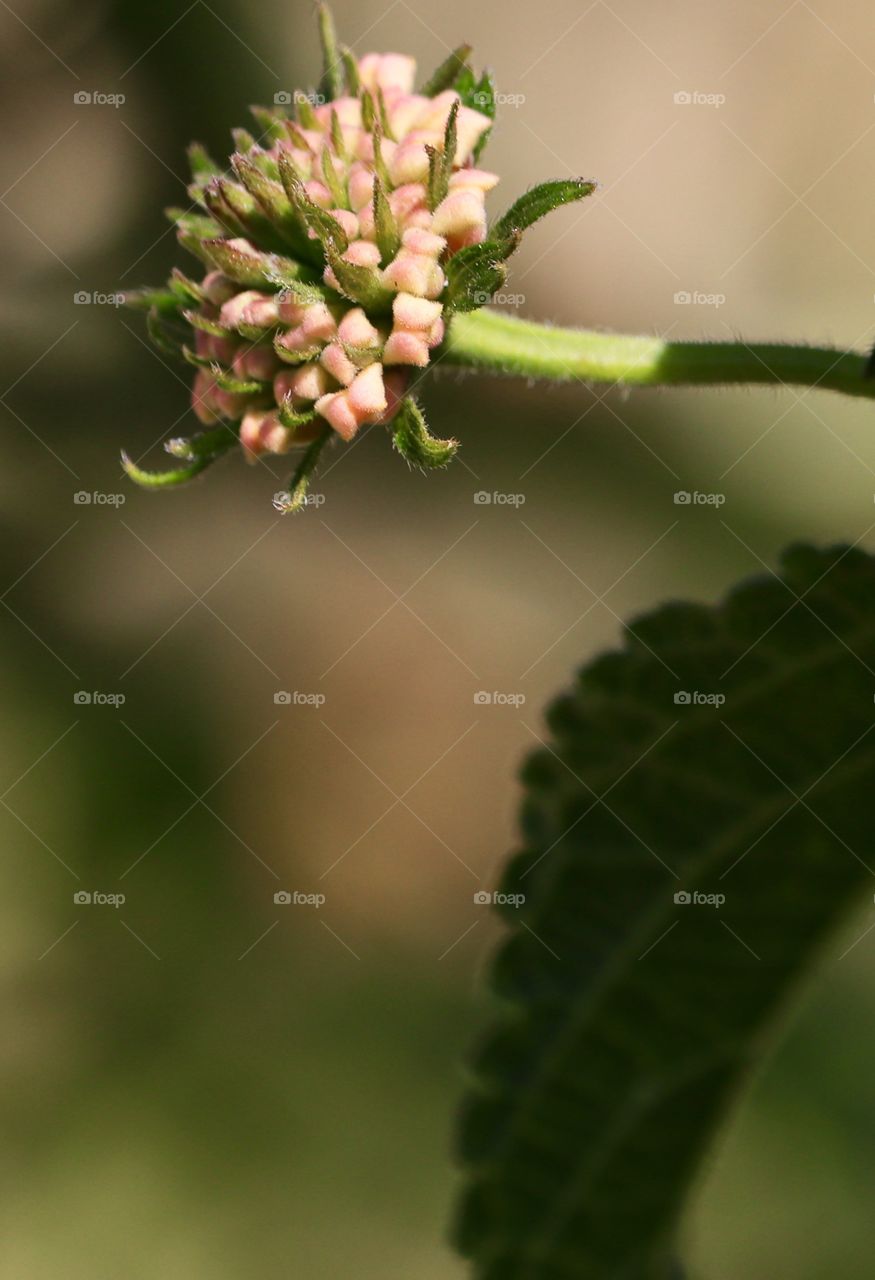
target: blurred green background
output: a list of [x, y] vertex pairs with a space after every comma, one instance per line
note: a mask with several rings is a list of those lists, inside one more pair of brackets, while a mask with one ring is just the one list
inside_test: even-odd
[[[449, 1139], [466, 1049], [488, 1012], [482, 984], [495, 927], [472, 895], [491, 884], [514, 839], [515, 768], [541, 728], [539, 707], [590, 654], [620, 639], [622, 621], [672, 595], [712, 600], [795, 538], [873, 542], [875, 451], [870, 405], [797, 392], [620, 394], [436, 376], [424, 397], [435, 432], [461, 438], [463, 461], [429, 480], [409, 474], [379, 430], [334, 457], [315, 487], [325, 503], [292, 520], [278, 518], [269, 501], [284, 474], [229, 461], [187, 491], [144, 496], [120, 475], [118, 448], [160, 465], [160, 440], [188, 428], [186, 378], [146, 347], [140, 317], [91, 298], [162, 279], [181, 255], [160, 210], [184, 199], [184, 145], [195, 136], [221, 155], [248, 105], [316, 79], [318, 52], [309, 4], [15, 2], [0, 6], [3, 123], [2, 572], [2, 984], [0, 1274], [4, 1280], [170, 1280], [344, 1276], [451, 1280], [465, 1272], [443, 1241], [454, 1186]], [[502, 305], [542, 319], [671, 334], [803, 338], [865, 347], [875, 336], [871, 177], [875, 155], [875, 31], [863, 0], [790, 4], [556, 0], [527, 10], [489, 3], [353, 0], [335, 6], [343, 37], [355, 48], [411, 51], [427, 71], [466, 38], [509, 96], [487, 158], [502, 177], [495, 210], [536, 179], [580, 173], [602, 179], [601, 194], [529, 233]], [[688, 1227], [692, 1258], [710, 1280], [871, 1277], [875, 1110], [869, 1080], [874, 1053], [871, 902], [832, 947], [799, 1013], [709, 1168]], [[677, 507], [679, 489], [724, 494], [723, 507]], [[275, 905], [279, 889], [326, 895], [322, 907]], [[525, 695], [525, 705], [476, 704], [477, 690]], [[76, 904], [77, 891], [125, 895], [124, 905]], [[278, 690], [324, 696], [324, 705], [275, 703]], [[478, 491], [523, 495], [520, 505], [475, 503]], [[125, 95], [123, 105], [74, 103], [81, 92]]]

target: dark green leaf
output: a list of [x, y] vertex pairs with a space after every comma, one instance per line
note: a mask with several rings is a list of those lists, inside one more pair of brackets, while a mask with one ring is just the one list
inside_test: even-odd
[[497, 957], [493, 981], [504, 1007], [477, 1058], [460, 1137], [468, 1187], [457, 1235], [478, 1280], [666, 1280], [684, 1199], [715, 1130], [797, 980], [862, 887], [873, 887], [871, 785], [875, 763], [875, 560], [858, 550], [794, 548], [784, 558], [781, 576], [748, 581], [718, 607], [673, 604], [635, 623], [624, 650], [595, 660], [548, 713], [548, 739], [524, 770], [523, 847], [500, 884], [510, 934]]
[[506, 281], [507, 271], [504, 260], [515, 246], [519, 237], [518, 232], [515, 237], [509, 237], [499, 242], [491, 239], [481, 244], [466, 247], [451, 257], [446, 265], [447, 287], [445, 303], [448, 313], [472, 311], [487, 304], [494, 293]]

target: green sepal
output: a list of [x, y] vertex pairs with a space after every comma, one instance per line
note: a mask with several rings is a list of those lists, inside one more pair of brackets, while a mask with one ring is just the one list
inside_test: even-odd
[[312, 104], [306, 94], [300, 93], [295, 96], [296, 113], [298, 121], [302, 127], [310, 130], [319, 131], [319, 123]]
[[179, 300], [183, 304], [202, 305], [206, 299], [202, 288], [199, 284], [188, 277], [178, 268], [174, 267], [171, 272], [171, 276], [168, 283], [171, 291]]
[[301, 510], [305, 503], [310, 480], [325, 446], [334, 434], [333, 430], [327, 422], [319, 436], [307, 447], [301, 460], [293, 475], [285, 492], [274, 497], [273, 504], [276, 510], [283, 514], [292, 514]]
[[227, 440], [223, 441], [209, 453], [205, 452], [195, 458], [186, 466], [180, 468], [157, 472], [147, 471], [135, 464], [126, 452], [122, 451], [121, 458], [123, 469], [132, 480], [141, 487], [149, 489], [169, 488], [184, 484], [203, 471], [236, 443], [236, 437], [232, 434]]
[[230, 338], [234, 336], [234, 331], [205, 316], [199, 311], [189, 309], [182, 312], [184, 317], [192, 327], [215, 337]]
[[480, 244], [466, 247], [452, 256], [446, 265], [447, 285], [445, 297], [445, 307], [448, 312], [465, 312], [475, 310], [489, 302], [493, 293], [505, 283], [508, 274], [505, 260], [517, 245], [521, 234], [517, 232], [499, 241], [490, 239]]
[[453, 439], [443, 440], [433, 437], [429, 432], [422, 412], [415, 400], [408, 396], [403, 400], [392, 425], [394, 447], [410, 465], [425, 471], [447, 466], [458, 450], [459, 442]]
[[290, 365], [299, 365], [316, 359], [321, 353], [322, 347], [314, 346], [295, 351], [279, 345], [279, 338], [283, 335], [277, 334], [273, 341], [274, 350], [279, 359]]
[[209, 366], [217, 385], [223, 390], [233, 394], [246, 395], [255, 395], [266, 394], [270, 389], [270, 383], [254, 379], [246, 380], [235, 377], [232, 373], [215, 362], [211, 362]]
[[335, 276], [341, 293], [350, 300], [357, 303], [371, 313], [389, 313], [395, 293], [383, 283], [377, 269], [348, 262], [341, 255], [332, 245], [328, 244], [325, 247], [326, 258]]
[[206, 457], [211, 458], [237, 442], [237, 431], [229, 425], [224, 424], [189, 438], [181, 437], [174, 438], [164, 442], [164, 448], [167, 453], [180, 460], [193, 461]]
[[242, 154], [247, 154], [254, 149], [257, 149], [257, 143], [253, 134], [249, 131], [243, 128], [233, 128], [231, 132], [235, 147], [235, 151]]
[[456, 48], [439, 66], [419, 92], [423, 96], [432, 98], [450, 88], [454, 88], [461, 73], [466, 70], [470, 70], [467, 61], [472, 51], [472, 46], [466, 43]]
[[348, 47], [342, 46], [341, 54], [344, 70], [346, 93], [352, 97], [357, 97], [361, 90], [361, 82], [356, 59]]
[[347, 148], [339, 118], [336, 111], [332, 108], [330, 119], [330, 133], [332, 145], [337, 156], [342, 162], [348, 162], [350, 158]]
[[439, 150], [430, 146], [426, 147], [429, 159], [429, 175], [427, 197], [428, 207], [432, 212], [447, 196], [457, 148], [457, 122], [459, 102], [455, 100], [448, 114], [445, 130], [443, 149]]
[[184, 344], [182, 339], [175, 330], [169, 327], [156, 306], [148, 312], [146, 321], [147, 333], [154, 346], [164, 354], [175, 360], [184, 360]]
[[249, 156], [236, 152], [231, 161], [234, 172], [265, 215], [289, 244], [299, 253], [305, 250], [309, 253], [305, 227], [297, 211], [290, 202], [282, 184], [267, 176], [258, 163]]
[[335, 207], [344, 209], [348, 208], [348, 195], [336, 171], [330, 149], [326, 147], [322, 150], [321, 166], [322, 174], [334, 202]]
[[[473, 92], [473, 107], [494, 122], [496, 115], [496, 92], [494, 82], [490, 72], [486, 71], [482, 75]], [[490, 126], [481, 136], [476, 144], [471, 157], [476, 164], [489, 139], [492, 130]]]
[[315, 204], [307, 194], [290, 158], [286, 152], [280, 152], [279, 159], [280, 177], [288, 199], [298, 212], [308, 228], [314, 231], [323, 248], [330, 243], [339, 254], [346, 250], [349, 242], [345, 232], [339, 222], [330, 214]]
[[388, 201], [384, 185], [379, 176], [375, 173], [373, 200], [373, 209], [377, 243], [381, 256], [381, 260], [384, 266], [396, 256], [401, 244], [401, 233]]
[[123, 292], [124, 304], [133, 309], [150, 311], [154, 309], [162, 313], [174, 313], [179, 311], [182, 305], [178, 294], [170, 289], [151, 288], [146, 287]]
[[327, 4], [321, 3], [317, 8], [318, 25], [323, 57], [323, 74], [319, 89], [328, 100], [333, 100], [343, 96], [344, 86], [343, 64], [338, 45], [335, 26], [331, 12]]
[[519, 234], [554, 209], [590, 195], [597, 187], [596, 181], [579, 178], [555, 180], [539, 184], [521, 196], [501, 218], [490, 228], [489, 239], [495, 241], [503, 241]]
[[236, 190], [247, 197], [246, 205], [241, 208], [241, 203], [232, 193], [232, 185], [220, 179], [212, 179], [202, 192], [204, 204], [217, 223], [219, 223], [224, 231], [232, 237], [249, 237], [252, 233], [248, 218], [255, 206], [255, 202], [241, 187]]
[[211, 368], [214, 362], [212, 357], [200, 355], [186, 344], [182, 344], [181, 351], [184, 360], [189, 364], [198, 368]]
[[268, 141], [272, 144], [284, 140], [287, 135], [284, 114], [277, 109], [272, 110], [259, 106], [250, 106], [249, 111], [261, 129], [260, 142]]
[[291, 430], [295, 431], [301, 427], [310, 424], [317, 416], [315, 410], [310, 410], [303, 412], [296, 411], [293, 406], [291, 396], [286, 396], [278, 406], [277, 415], [282, 425]]
[[202, 248], [210, 264], [237, 283], [252, 287], [268, 287], [288, 289], [303, 302], [321, 301], [325, 296], [325, 291], [315, 284], [301, 278], [307, 271], [302, 265], [294, 260], [279, 254], [258, 252], [248, 253], [241, 251], [226, 238], [203, 240]]

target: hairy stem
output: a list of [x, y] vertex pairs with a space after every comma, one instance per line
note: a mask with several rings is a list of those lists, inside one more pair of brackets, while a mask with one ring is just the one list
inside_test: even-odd
[[558, 328], [486, 310], [456, 315], [449, 326], [445, 359], [455, 365], [525, 377], [642, 386], [762, 384], [814, 387], [875, 399], [875, 377], [867, 376], [868, 356], [827, 347], [733, 341], [700, 342], [668, 341], [657, 338]]

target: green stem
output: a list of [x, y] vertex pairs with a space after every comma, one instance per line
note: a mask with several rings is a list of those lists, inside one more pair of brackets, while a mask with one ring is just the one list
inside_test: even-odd
[[524, 377], [644, 386], [759, 384], [793, 385], [831, 390], [849, 395], [875, 398], [875, 377], [867, 376], [868, 356], [832, 348], [782, 344], [745, 343], [741, 341], [691, 342], [552, 327], [487, 310], [453, 316], [447, 336], [445, 358], [455, 365]]

